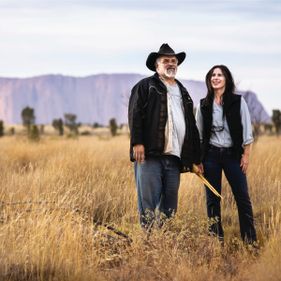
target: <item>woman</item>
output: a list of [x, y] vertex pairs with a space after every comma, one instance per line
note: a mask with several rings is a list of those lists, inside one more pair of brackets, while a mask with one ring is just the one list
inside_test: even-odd
[[[221, 195], [221, 189], [222, 171], [223, 171], [231, 187], [238, 209], [241, 236], [244, 242], [252, 244], [256, 241], [256, 233], [254, 225], [252, 206], [248, 192], [246, 173], [248, 167], [250, 150], [250, 145], [253, 141], [250, 117], [247, 105], [243, 97], [235, 94], [235, 87], [232, 75], [228, 68], [223, 65], [215, 65], [208, 72], [205, 79], [207, 87], [207, 96], [201, 100], [197, 110], [196, 117], [197, 125], [199, 130], [202, 146], [202, 160], [204, 168], [204, 174], [207, 179], [216, 189]], [[221, 222], [221, 211], [220, 198], [215, 195], [208, 189], [206, 189], [207, 209], [207, 214], [210, 219], [209, 234], [216, 235], [223, 242], [224, 234]]]

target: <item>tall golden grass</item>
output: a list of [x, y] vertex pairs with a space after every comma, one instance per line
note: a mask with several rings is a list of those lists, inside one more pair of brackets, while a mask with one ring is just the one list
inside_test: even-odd
[[[162, 229], [154, 230], [148, 238], [139, 226], [132, 164], [128, 161], [128, 136], [119, 136], [108, 140], [100, 140], [95, 137], [82, 137], [76, 140], [50, 138], [43, 139], [38, 143], [31, 143], [15, 137], [5, 137], [0, 140], [0, 280], [160, 280], [242, 280], [281, 280], [281, 178], [280, 174], [281, 160], [281, 140], [274, 137], [263, 137], [253, 146], [248, 176], [251, 197], [253, 204], [257, 231], [261, 249], [258, 254], [251, 249], [247, 249], [240, 241], [237, 211], [230, 189], [226, 181], [223, 182], [223, 220], [226, 238], [223, 249], [215, 239], [207, 236], [206, 231], [207, 224], [206, 217], [204, 190], [198, 178], [191, 174], [182, 174], [179, 198], [179, 209], [174, 219], [168, 221]], [[124, 238], [104, 226], [109, 225], [128, 235], [130, 239]]]

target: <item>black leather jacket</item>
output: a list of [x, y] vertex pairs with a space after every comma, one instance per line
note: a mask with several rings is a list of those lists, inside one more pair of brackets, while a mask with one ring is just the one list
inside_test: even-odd
[[[165, 127], [167, 119], [167, 89], [163, 82], [159, 78], [158, 74], [156, 72], [155, 75], [143, 79], [134, 86], [131, 92], [128, 111], [129, 126], [131, 135], [130, 142], [130, 157], [131, 161], [134, 161], [133, 154], [133, 146], [137, 144], [143, 144], [145, 148], [145, 157], [154, 156], [160, 156], [163, 154], [165, 142]], [[189, 172], [193, 163], [198, 164], [200, 163], [200, 144], [199, 135], [193, 113], [193, 102], [186, 89], [180, 82], [176, 80], [181, 92], [182, 96], [184, 111], [186, 126], [186, 132], [181, 154], [181, 172]]]

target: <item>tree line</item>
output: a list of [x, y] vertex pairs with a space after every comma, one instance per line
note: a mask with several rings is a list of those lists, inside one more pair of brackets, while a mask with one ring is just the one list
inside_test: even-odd
[[[44, 125], [36, 125], [35, 119], [36, 121], [35, 113], [34, 109], [28, 106], [21, 111], [22, 124], [26, 129], [28, 138], [32, 140], [39, 140], [40, 134], [44, 134]], [[61, 118], [53, 119], [52, 124], [53, 127], [57, 132], [59, 136], [63, 136], [65, 132], [64, 127], [68, 128], [68, 136], [74, 137], [79, 135], [79, 131], [78, 129], [82, 124], [77, 121], [77, 115], [70, 113], [64, 113], [64, 120]], [[115, 118], [111, 118], [109, 121], [109, 126], [110, 132], [112, 136], [116, 136], [118, 127], [117, 123]], [[0, 120], [0, 137], [4, 135], [4, 124], [3, 120]], [[97, 122], [93, 124], [93, 128], [103, 127]], [[10, 134], [14, 135], [15, 131], [14, 128], [10, 128]]]
[[[23, 125], [26, 129], [28, 138], [34, 140], [39, 140], [40, 134], [44, 134], [44, 125], [36, 125], [35, 110], [28, 106], [22, 110], [21, 115]], [[68, 128], [68, 136], [74, 137], [79, 135], [78, 129], [82, 124], [77, 121], [77, 117], [75, 114], [67, 113], [64, 116], [64, 121], [63, 118], [53, 119], [52, 124], [53, 127], [57, 132], [59, 136], [64, 136], [64, 127]], [[279, 136], [281, 132], [281, 111], [278, 109], [274, 109], [272, 112], [272, 124], [264, 124], [265, 131], [272, 133], [272, 129], [274, 128], [275, 134]], [[111, 118], [109, 121], [109, 126], [110, 132], [113, 137], [117, 135], [118, 126], [115, 118]], [[260, 133], [260, 123], [254, 122], [253, 127], [254, 133], [257, 137]], [[0, 137], [4, 135], [4, 124], [3, 120], [0, 120]], [[93, 123], [93, 128], [101, 127], [101, 125], [97, 123]], [[10, 128], [10, 134], [14, 134], [15, 132], [14, 128]]]

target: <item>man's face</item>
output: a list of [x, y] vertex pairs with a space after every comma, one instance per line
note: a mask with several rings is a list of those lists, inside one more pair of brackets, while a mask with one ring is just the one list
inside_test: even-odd
[[168, 79], [175, 78], [177, 71], [177, 67], [178, 61], [176, 57], [174, 56], [160, 56], [156, 61], [156, 72], [161, 76]]

